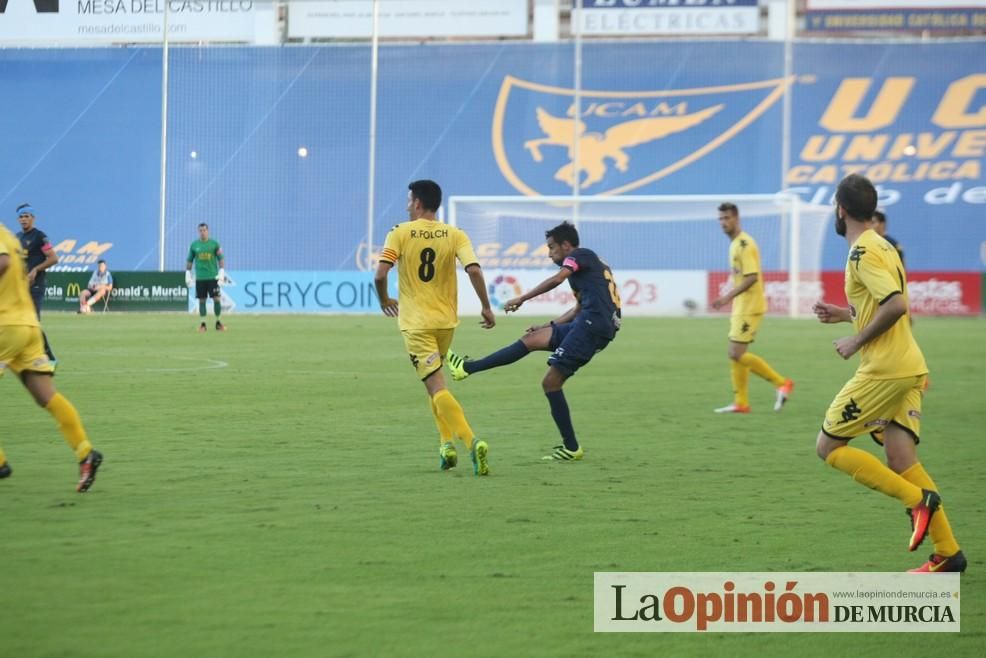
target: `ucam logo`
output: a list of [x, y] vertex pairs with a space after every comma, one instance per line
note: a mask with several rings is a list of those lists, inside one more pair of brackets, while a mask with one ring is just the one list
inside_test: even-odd
[[518, 191], [526, 195], [569, 194], [576, 183], [586, 194], [614, 195], [637, 189], [687, 167], [735, 137], [781, 99], [785, 90], [795, 82], [794, 77], [723, 86], [655, 91], [582, 91], [577, 121], [573, 89], [550, 86], [505, 76], [494, 110], [492, 137], [494, 156], [503, 175]]
[[84, 271], [92, 268], [113, 246], [112, 242], [103, 243], [95, 241], [82, 242], [75, 239], [65, 239], [53, 247], [59, 258], [59, 264], [49, 269], [53, 271]]

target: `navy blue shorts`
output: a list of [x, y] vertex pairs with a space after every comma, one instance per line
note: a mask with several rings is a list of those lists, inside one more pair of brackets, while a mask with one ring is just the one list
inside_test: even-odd
[[578, 369], [588, 363], [596, 353], [604, 349], [610, 343], [611, 339], [592, 331], [583, 319], [564, 324], [556, 324], [552, 326], [553, 331], [549, 346], [552, 351], [547, 363], [560, 371], [567, 377], [574, 375]]

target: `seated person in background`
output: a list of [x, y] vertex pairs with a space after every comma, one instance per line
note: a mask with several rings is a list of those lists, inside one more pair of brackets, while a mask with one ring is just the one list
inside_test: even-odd
[[108, 297], [113, 287], [113, 279], [104, 260], [98, 260], [97, 271], [94, 271], [90, 279], [86, 290], [81, 291], [80, 296], [80, 313], [90, 313], [94, 304], [101, 299]]

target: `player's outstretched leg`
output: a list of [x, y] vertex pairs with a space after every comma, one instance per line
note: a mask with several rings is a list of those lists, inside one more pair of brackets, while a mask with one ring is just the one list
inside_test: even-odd
[[483, 358], [472, 360], [464, 358], [451, 350], [446, 353], [446, 359], [454, 380], [459, 381], [475, 373], [511, 364], [525, 357], [532, 351], [540, 351], [549, 350], [553, 334], [555, 330], [552, 324], [529, 328], [521, 338], [513, 343]]
[[528, 355], [530, 350], [522, 340], [518, 340], [508, 346], [481, 359], [468, 360], [457, 354], [451, 350], [447, 353], [446, 358], [453, 380], [460, 381], [472, 374], [486, 370], [511, 364]]
[[2, 449], [0, 449], [0, 480], [8, 477], [12, 474], [12, 470], [9, 465], [7, 461], [4, 453]]

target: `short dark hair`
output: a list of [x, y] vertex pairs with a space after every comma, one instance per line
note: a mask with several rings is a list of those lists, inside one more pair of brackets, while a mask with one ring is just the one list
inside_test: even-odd
[[558, 244], [565, 242], [569, 242], [574, 247], [579, 247], [579, 237], [576, 226], [566, 221], [545, 232], [546, 239], [551, 238]]
[[413, 198], [421, 202], [423, 208], [434, 213], [441, 206], [442, 198], [442, 191], [440, 187], [436, 182], [426, 179], [412, 181], [408, 186]]
[[876, 210], [873, 214], [872, 218], [879, 223], [884, 224], [886, 223], [886, 216], [884, 212], [880, 210]]
[[97, 261], [97, 265], [102, 264], [106, 264], [106, 261], [103, 259], [101, 259]]
[[732, 214], [738, 216], [739, 212], [738, 208], [735, 203], [729, 202], [722, 202], [718, 207], [718, 212], [724, 212]]
[[203, 222], [202, 222], [198, 224], [198, 228], [200, 228], [204, 227], [208, 229], [209, 228], [207, 223]]
[[849, 174], [839, 183], [836, 193], [836, 201], [846, 211], [849, 216], [857, 221], [868, 221], [875, 213], [877, 206], [877, 194], [875, 188], [869, 179], [859, 174]]

